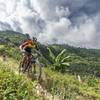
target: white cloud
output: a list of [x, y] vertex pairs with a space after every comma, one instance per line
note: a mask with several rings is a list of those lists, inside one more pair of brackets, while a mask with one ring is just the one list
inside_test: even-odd
[[66, 6], [66, 8], [62, 7], [64, 6], [60, 7], [57, 6], [56, 8], [56, 12], [59, 17], [68, 17], [70, 15], [70, 11], [69, 10]]
[[45, 43], [46, 40], [46, 42], [48, 41], [50, 43], [55, 43], [53, 42], [60, 43], [68, 43], [72, 45], [79, 46], [84, 45], [82, 46], [87, 46], [88, 48], [88, 42], [89, 44], [90, 42], [89, 47], [93, 47], [92, 44], [95, 36], [96, 30], [95, 22], [91, 19], [85, 19], [87, 20], [83, 23], [79, 23], [81, 24], [78, 26], [72, 26], [72, 25], [71, 21], [67, 18], [60, 18], [58, 22], [49, 22], [47, 25], [46, 31], [45, 29], [43, 34], [42, 32], [41, 35], [40, 34], [39, 39], [40, 41]]
[[[99, 22], [100, 18], [100, 16], [99, 12], [95, 12], [91, 15], [92, 8], [88, 9], [88, 15], [85, 7], [86, 5], [86, 8], [88, 3], [91, 4], [91, 5], [95, 4], [93, 0], [90, 2], [90, 0], [83, 0], [85, 1], [79, 0], [74, 0], [76, 1], [70, 0], [42, 0], [0, 0], [0, 30], [5, 30], [9, 29], [25, 33], [30, 33], [31, 36], [35, 35], [36, 37], [37, 35], [38, 40], [43, 43], [65, 43], [70, 44], [76, 46], [83, 46], [87, 47], [100, 48], [99, 42], [100, 42], [99, 36], [100, 26]], [[100, 11], [98, 9], [100, 8], [97, 8], [98, 11]]]

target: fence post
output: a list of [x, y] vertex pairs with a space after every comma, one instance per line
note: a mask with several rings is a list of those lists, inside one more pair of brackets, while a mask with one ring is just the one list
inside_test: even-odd
[[78, 80], [81, 84], [82, 82], [80, 75], [76, 76], [78, 77]]

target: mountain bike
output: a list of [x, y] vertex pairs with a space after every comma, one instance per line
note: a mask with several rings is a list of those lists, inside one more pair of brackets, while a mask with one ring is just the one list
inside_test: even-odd
[[33, 70], [32, 69], [32, 65], [34, 65], [34, 75], [36, 72], [36, 68], [35, 57], [31, 54], [29, 54], [25, 56], [24, 59], [22, 59], [21, 63], [20, 61], [19, 70], [19, 75], [22, 71], [22, 73], [26, 73], [26, 71], [29, 76], [30, 72], [31, 74]]
[[[35, 79], [36, 75], [35, 77], [36, 73], [36, 62], [38, 61], [36, 61], [38, 58], [38, 54], [37, 56], [34, 54], [29, 54], [25, 56], [25, 59], [22, 59], [21, 63], [20, 61], [19, 70], [19, 75], [22, 71], [22, 73], [27, 73], [29, 77], [30, 73], [32, 76], [32, 73]], [[39, 77], [38, 77], [40, 80], [41, 76], [42, 70], [40, 65], [39, 67]], [[33, 68], [34, 68], [34, 69], [33, 70]]]

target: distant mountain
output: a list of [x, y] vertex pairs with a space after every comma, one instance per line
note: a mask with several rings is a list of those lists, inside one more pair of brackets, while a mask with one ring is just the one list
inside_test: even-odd
[[10, 34], [12, 33], [17, 34], [22, 34], [22, 33], [10, 30], [5, 30], [7, 31], [0, 31], [2, 32]]
[[26, 35], [22, 34], [18, 32], [10, 31], [0, 31], [0, 44], [10, 44], [8, 43], [12, 44], [10, 43], [17, 45], [21, 43], [25, 38], [26, 40]]
[[[66, 52], [69, 54], [74, 54], [78, 56], [80, 56], [84, 58], [88, 56], [91, 57], [89, 56], [93, 57], [97, 56], [95, 57], [100, 57], [100, 50], [98, 49], [93, 49], [79, 48], [70, 46], [66, 44], [51, 44], [53, 45], [48, 45], [53, 51], [56, 55], [63, 49], [66, 49]], [[18, 32], [10, 31], [0, 31], [0, 44], [3, 44], [10, 43], [19, 45], [22, 41], [26, 39], [28, 37], [26, 35]], [[44, 52], [45, 51], [46, 52], [47, 51], [46, 46], [39, 43], [40, 49]]]
[[[68, 67], [66, 67], [67, 72], [75, 74], [75, 73], [78, 74], [82, 74], [80, 75], [85, 74], [83, 75], [89, 74], [94, 75], [100, 77], [100, 50], [98, 49], [92, 49], [80, 48], [72, 47], [68, 45], [59, 45], [55, 44], [53, 45], [49, 45], [49, 49], [50, 47], [52, 51], [55, 55], [56, 56], [64, 49], [66, 49], [66, 51], [64, 55], [66, 58], [66, 56], [70, 56], [70, 58], [66, 61], [70, 62], [70, 66]], [[44, 57], [50, 62], [50, 58], [49, 55], [48, 57], [49, 53], [47, 49], [45, 45], [44, 47], [43, 44], [40, 48], [41, 51]]]
[[[83, 58], [88, 57], [88, 56], [91, 57], [100, 57], [100, 50], [98, 49], [93, 49], [79, 48], [70, 46], [66, 44], [51, 44], [53, 45], [48, 45], [53, 51], [55, 54], [56, 56], [62, 49], [66, 49], [66, 52], [69, 54], [74, 54]], [[0, 31], [0, 44], [6, 44], [10, 43], [19, 45], [22, 41], [26, 39], [28, 37], [26, 35], [18, 32], [10, 31]], [[44, 53], [44, 50], [46, 54], [47, 51], [46, 46], [39, 43], [39, 44], [41, 51], [43, 51]]]

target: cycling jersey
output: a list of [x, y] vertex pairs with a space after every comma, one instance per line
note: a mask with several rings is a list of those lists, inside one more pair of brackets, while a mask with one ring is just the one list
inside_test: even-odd
[[22, 48], [28, 47], [33, 48], [31, 47], [35, 47], [35, 43], [32, 43], [34, 42], [30, 39], [28, 40], [27, 40], [23, 43], [22, 44]]
[[36, 47], [36, 43], [32, 43], [34, 42], [30, 39], [25, 41], [20, 45], [20, 48], [22, 52], [26, 51], [31, 53], [31, 49]]

